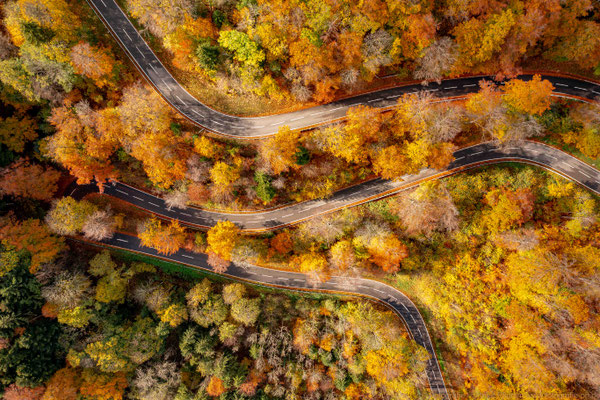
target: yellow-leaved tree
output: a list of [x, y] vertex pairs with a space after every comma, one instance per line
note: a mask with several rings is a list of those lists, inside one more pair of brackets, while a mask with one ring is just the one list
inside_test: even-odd
[[51, 210], [46, 216], [46, 223], [52, 232], [62, 235], [72, 235], [81, 230], [88, 217], [96, 211], [97, 207], [93, 204], [85, 200], [78, 201], [70, 197], [64, 197], [55, 202]]
[[222, 161], [217, 161], [213, 166], [210, 172], [211, 179], [214, 184], [213, 188], [214, 192], [223, 193], [230, 191], [234, 182], [240, 178], [240, 168], [236, 166], [232, 166]]
[[523, 113], [540, 115], [550, 107], [551, 101], [551, 95], [554, 88], [552, 84], [547, 80], [542, 80], [540, 75], [536, 74], [530, 81], [526, 81], [518, 79], [513, 79], [506, 83], [503, 89], [504, 91], [503, 99], [506, 104], [517, 111]]
[[295, 156], [298, 147], [299, 133], [298, 131], [293, 131], [287, 126], [282, 126], [275, 135], [266, 140], [260, 147], [260, 153], [262, 158], [274, 174], [279, 174], [288, 170], [295, 162]]
[[239, 229], [235, 224], [230, 221], [218, 221], [216, 225], [209, 230], [207, 234], [208, 251], [215, 254], [224, 260], [231, 261], [231, 253], [235, 246], [238, 239]]

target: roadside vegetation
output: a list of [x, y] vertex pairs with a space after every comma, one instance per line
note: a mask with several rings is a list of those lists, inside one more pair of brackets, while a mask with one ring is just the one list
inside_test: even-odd
[[329, 102], [337, 96], [346, 95], [382, 84], [381, 76], [396, 75], [396, 79], [434, 80], [468, 73], [512, 77], [526, 65], [548, 62], [562, 64], [564, 70], [600, 74], [600, 26], [597, 21], [598, 5], [589, 0], [508, 1], [486, 1], [422, 0], [410, 1], [376, 0], [360, 2], [353, 1], [287, 0], [273, 2], [268, 0], [170, 1], [124, 0], [119, 3], [139, 25], [156, 50], [178, 75], [199, 97], [228, 112], [270, 113], [278, 105], [283, 111], [292, 104]]
[[338, 212], [268, 234], [243, 235], [232, 222], [220, 221], [208, 231], [192, 230], [98, 193], [77, 201], [63, 192], [71, 182], [103, 184], [115, 178], [162, 196], [170, 208], [257, 209], [330, 196], [338, 189], [372, 178], [398, 179], [426, 168], [442, 170], [452, 162], [455, 149], [486, 140], [507, 148], [532, 138], [560, 147], [598, 167], [600, 162], [600, 106], [551, 97], [553, 85], [537, 76], [528, 83], [514, 78], [526, 65], [551, 65], [553, 69], [590, 75], [600, 74], [600, 30], [598, 2], [587, 0], [478, 1], [188, 0], [123, 0], [119, 2], [173, 71], [204, 102], [227, 112], [248, 115], [306, 107], [404, 80], [433, 81], [464, 74], [490, 74], [506, 82], [481, 81], [479, 91], [454, 102], [436, 102], [425, 83], [420, 93], [402, 96], [387, 113], [364, 105], [349, 109], [345, 120], [300, 133], [284, 126], [269, 139], [251, 142], [218, 139], [178, 116], [140, 76], [84, 0], [6, 0], [0, 9], [0, 396], [8, 400], [42, 400], [367, 399], [429, 398], [430, 394], [424, 372], [427, 353], [413, 342], [396, 317], [366, 302], [268, 292], [239, 284], [168, 273], [155, 265], [68, 241], [66, 236], [99, 243], [118, 231], [138, 236], [142, 243], [168, 256], [181, 248], [208, 254], [214, 273], [226, 272], [231, 263], [248, 263], [303, 272], [315, 283], [334, 275], [368, 277], [385, 281], [408, 294], [421, 308], [441, 357], [444, 375], [458, 398], [483, 399], [500, 396], [537, 399], [556, 397], [591, 399], [600, 397], [600, 245], [599, 198], [577, 185], [537, 169], [514, 164], [482, 168], [423, 185], [394, 197]]
[[[3, 89], [3, 114], [0, 126], [3, 166], [11, 162], [27, 145], [38, 159], [56, 162], [82, 182], [115, 178], [169, 197], [173, 203], [231, 210], [258, 208], [328, 196], [340, 188], [377, 176], [396, 178], [424, 167], [443, 168], [452, 160], [452, 149], [475, 140], [492, 139], [502, 143], [551, 133], [575, 150], [597, 159], [598, 115], [559, 100], [549, 113], [551, 84], [513, 82], [497, 89], [490, 81], [464, 103], [428, 105], [431, 96], [424, 93], [399, 98], [397, 110], [382, 115], [365, 105], [348, 110], [347, 122], [307, 132], [289, 132], [285, 126], [277, 136], [255, 143], [216, 140], [172, 111], [154, 90], [139, 81], [134, 69], [88, 5], [80, 0], [70, 6], [63, 0], [45, 0], [32, 6], [28, 0], [11, 0], [3, 6], [0, 79]], [[169, 5], [141, 0], [128, 0], [121, 3], [147, 32], [155, 37], [179, 68], [223, 88], [223, 93], [291, 98], [296, 103], [307, 99], [304, 92], [322, 102], [353, 92], [343, 82], [367, 89], [375, 87], [374, 76], [395, 69], [418, 79], [434, 80], [463, 73], [489, 73], [504, 77], [513, 77], [523, 61], [538, 56], [577, 63], [593, 71], [594, 53], [600, 51], [594, 9], [584, 1], [527, 2], [519, 5], [483, 4], [462, 8], [451, 2], [417, 2], [407, 8], [377, 0], [363, 3], [230, 1], [210, 2], [179, 1]], [[538, 29], [531, 32], [523, 28], [534, 22]], [[567, 114], [571, 122], [556, 125]]]
[[[315, 276], [340, 275], [365, 276], [383, 280], [403, 291], [427, 311], [432, 336], [441, 343], [444, 365], [461, 398], [484, 399], [501, 394], [507, 397], [548, 398], [555, 396], [586, 399], [597, 397], [600, 347], [598, 332], [598, 288], [600, 284], [598, 198], [575, 184], [533, 167], [513, 165], [490, 167], [460, 174], [440, 181], [428, 183], [389, 199], [342, 211], [328, 217], [314, 219], [296, 228], [277, 233], [270, 242], [276, 244], [286, 235], [290, 244], [286, 254], [271, 248], [273, 264], [286, 263], [293, 269], [311, 268]], [[321, 259], [320, 263], [306, 261]]]
[[147, 399], [265, 399], [294, 397], [362, 399], [366, 396], [427, 396], [424, 371], [428, 353], [412, 341], [395, 315], [363, 301], [343, 301], [332, 298], [315, 300], [298, 295], [261, 292], [239, 283], [218, 284], [207, 279], [185, 280], [163, 273], [153, 265], [141, 262], [127, 262], [104, 251], [91, 251], [72, 244], [40, 266], [33, 265], [31, 255], [40, 254], [38, 250], [25, 251], [6, 243], [0, 247], [0, 256], [3, 262], [0, 277], [0, 317], [0, 387], [6, 400]]
[[[445, 367], [463, 397], [484, 398], [492, 393], [538, 397], [550, 394], [573, 395], [577, 398], [593, 398], [596, 392], [599, 358], [597, 288], [599, 283], [599, 198], [573, 183], [533, 167], [511, 164], [486, 168], [427, 183], [391, 198], [315, 218], [298, 226], [259, 236], [240, 235], [238, 227], [229, 222], [220, 222], [206, 233], [186, 230], [176, 222], [162, 222], [153, 218], [141, 219], [137, 233], [144, 243], [167, 255], [182, 247], [209, 254], [209, 263], [215, 272], [225, 272], [232, 261], [240, 265], [248, 263], [303, 272], [314, 282], [327, 280], [331, 276], [361, 276], [383, 280], [406, 292], [426, 310], [433, 336], [441, 343]], [[46, 217], [51, 228], [56, 219], [55, 211], [67, 206], [75, 215], [77, 209], [86, 210], [88, 217], [98, 212], [95, 205], [84, 200], [78, 203], [63, 197]]]

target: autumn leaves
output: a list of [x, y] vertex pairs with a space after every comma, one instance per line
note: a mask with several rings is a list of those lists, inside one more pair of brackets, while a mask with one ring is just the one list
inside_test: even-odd
[[538, 118], [543, 112], [549, 109], [552, 101], [551, 95], [554, 88], [550, 82], [541, 79], [540, 75], [535, 75], [531, 81], [524, 81], [516, 79], [507, 82], [500, 92], [491, 82], [483, 83], [479, 92], [468, 97], [465, 106], [469, 113], [473, 124], [481, 130], [485, 137], [491, 139], [499, 145], [507, 145], [531, 137], [543, 135], [543, 127]]

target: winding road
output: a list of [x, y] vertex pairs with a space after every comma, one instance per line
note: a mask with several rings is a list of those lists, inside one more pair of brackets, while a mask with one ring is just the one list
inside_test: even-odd
[[[295, 224], [313, 217], [388, 196], [415, 186], [424, 181], [436, 179], [485, 164], [513, 161], [537, 165], [574, 181], [600, 195], [600, 171], [557, 149], [538, 142], [527, 141], [518, 146], [499, 149], [487, 142], [455, 151], [455, 159], [445, 171], [423, 170], [418, 175], [406, 176], [401, 182], [376, 179], [341, 190], [328, 199], [303, 202], [267, 211], [230, 213], [216, 212], [194, 208], [168, 209], [162, 199], [120, 182], [112, 182], [104, 186], [104, 193], [123, 200], [165, 219], [175, 219], [188, 226], [207, 228], [213, 226], [219, 220], [231, 220], [247, 232], [271, 230]], [[399, 97], [406, 93], [425, 91], [431, 92], [442, 101], [461, 97], [477, 91], [482, 79], [493, 80], [492, 76], [477, 76], [443, 80], [441, 84], [434, 83], [424, 87], [419, 84], [406, 85], [359, 95], [324, 105], [290, 113], [248, 118], [224, 114], [201, 103], [191, 95], [178, 83], [153, 52], [114, 0], [87, 0], [138, 69], [170, 105], [192, 122], [219, 135], [241, 139], [253, 139], [272, 135], [282, 126], [286, 125], [293, 129], [305, 129], [345, 117], [347, 108], [361, 104], [383, 109], [393, 107]], [[408, 297], [392, 287], [380, 282], [363, 278], [332, 277], [325, 282], [310, 284], [304, 274], [270, 269], [249, 265], [232, 264], [224, 275], [257, 284], [295, 290], [314, 290], [328, 292], [353, 294], [374, 299], [384, 304], [401, 317], [415, 341], [426, 349], [431, 356], [427, 363], [427, 376], [431, 391], [444, 399], [450, 399], [426, 325], [417, 308]], [[118, 233], [101, 245], [132, 251], [210, 271], [206, 255], [182, 250], [168, 256], [158, 254], [156, 250], [142, 246], [136, 237]], [[555, 86], [554, 95], [588, 101], [600, 99], [600, 84], [586, 80], [545, 74], [540, 74]], [[96, 185], [74, 185], [64, 193], [78, 199], [99, 189]], [[532, 74], [525, 74], [518, 77], [525, 80], [531, 79]]]
[[[147, 81], [153, 85], [166, 101], [182, 115], [195, 124], [223, 136], [245, 139], [261, 138], [276, 133], [279, 127], [286, 125], [293, 129], [306, 129], [330, 121], [344, 118], [348, 108], [362, 104], [377, 108], [393, 107], [402, 94], [423, 91], [431, 92], [436, 96], [446, 98], [463, 96], [478, 91], [481, 79], [493, 80], [493, 76], [476, 76], [445, 80], [440, 84], [432, 83], [425, 87], [419, 84], [401, 86], [358, 95], [316, 107], [299, 110], [294, 112], [257, 117], [241, 117], [222, 113], [200, 102], [179, 84], [147, 44], [123, 11], [114, 0], [87, 0], [98, 15]], [[600, 96], [600, 85], [590, 81], [557, 76], [542, 73], [542, 78], [550, 81], [555, 86], [554, 95], [592, 100]], [[523, 74], [518, 77], [524, 80], [530, 80], [533, 74]]]
[[[490, 143], [482, 143], [459, 150], [454, 153], [455, 159], [444, 171], [426, 169], [415, 175], [406, 176], [400, 181], [392, 181], [379, 178], [355, 185], [336, 192], [329, 198], [301, 202], [265, 211], [245, 212], [235, 213], [212, 211], [192, 207], [169, 209], [163, 199], [123, 183], [113, 181], [104, 186], [104, 193], [128, 202], [165, 219], [175, 219], [188, 226], [198, 228], [210, 228], [221, 220], [228, 220], [233, 222], [246, 232], [258, 232], [278, 229], [338, 210], [389, 196], [417, 185], [427, 180], [438, 179], [479, 165], [511, 161], [516, 161], [536, 165], [549, 170], [577, 182], [595, 193], [600, 194], [600, 171], [563, 151], [539, 142], [525, 141], [517, 147], [499, 149]], [[65, 193], [79, 199], [89, 193], [98, 192], [98, 186], [94, 184], [84, 185], [73, 184]]]
[[[445, 399], [449, 399], [448, 394], [434, 349], [425, 323], [422, 316], [416, 306], [406, 295], [394, 288], [381, 282], [369, 279], [332, 276], [326, 282], [316, 283], [309, 282], [305, 274], [296, 272], [277, 270], [251, 265], [238, 265], [234, 263], [228, 267], [227, 272], [221, 275], [255, 284], [286, 289], [315, 291], [356, 295], [369, 298], [385, 305], [401, 317], [414, 340], [431, 354], [431, 358], [427, 361], [426, 370], [429, 385], [432, 391]], [[116, 233], [111, 239], [104, 241], [103, 245], [147, 255], [182, 264], [198, 269], [212, 272], [212, 268], [207, 264], [207, 255], [181, 250], [169, 256], [159, 254], [156, 250], [141, 245], [138, 238], [120, 233]]]
[[[424, 170], [418, 175], [408, 176], [402, 181], [392, 181], [377, 179], [359, 184], [336, 192], [331, 198], [303, 202], [267, 211], [248, 213], [224, 213], [192, 208], [170, 210], [161, 198], [122, 183], [114, 181], [104, 186], [104, 193], [128, 202], [165, 219], [175, 219], [186, 225], [197, 227], [210, 227], [220, 220], [232, 220], [246, 231], [271, 230], [294, 224], [315, 216], [389, 196], [400, 191], [408, 189], [428, 180], [437, 179], [481, 165], [513, 161], [539, 166], [576, 182], [600, 195], [600, 171], [562, 151], [538, 142], [527, 141], [519, 146], [499, 149], [490, 143], [484, 143], [458, 150], [455, 154], [455, 159], [445, 171]], [[311, 285], [305, 274], [265, 268], [253, 265], [241, 265], [232, 264], [224, 275], [257, 284], [295, 290], [312, 290], [328, 292], [353, 294], [374, 299], [390, 308], [401, 318], [415, 342], [424, 347], [432, 357], [427, 361], [426, 373], [431, 390], [445, 399], [450, 399], [433, 346], [424, 321], [418, 309], [410, 299], [398, 290], [381, 282], [363, 278], [331, 277], [326, 281]], [[141, 245], [137, 237], [117, 233], [110, 239], [102, 242], [106, 246], [132, 251], [210, 271], [206, 255], [182, 250], [168, 256], [160, 255], [156, 250]], [[79, 200], [89, 193], [98, 192], [98, 186], [73, 184], [65, 193]]]

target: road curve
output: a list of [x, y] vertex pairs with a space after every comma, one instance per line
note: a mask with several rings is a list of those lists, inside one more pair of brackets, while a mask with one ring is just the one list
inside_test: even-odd
[[[539, 142], [525, 141], [517, 146], [499, 149], [489, 142], [461, 149], [454, 153], [455, 159], [444, 171], [426, 169], [415, 175], [407, 176], [401, 181], [392, 181], [379, 178], [352, 186], [336, 192], [329, 198], [302, 202], [266, 211], [231, 213], [212, 211], [192, 207], [168, 209], [163, 199], [138, 189], [116, 181], [104, 185], [104, 193], [128, 202], [165, 219], [175, 219], [188, 226], [199, 228], [210, 228], [220, 220], [228, 220], [233, 222], [246, 232], [256, 232], [272, 230], [296, 224], [314, 217], [388, 196], [415, 186], [427, 180], [438, 179], [479, 165], [511, 161], [516, 161], [536, 165], [561, 175], [600, 195], [600, 171], [572, 156], [558, 149]], [[98, 192], [98, 188], [95, 184], [85, 185], [73, 184], [64, 194], [80, 199], [89, 193]]]
[[[356, 295], [378, 301], [388, 307], [401, 318], [415, 342], [426, 349], [430, 355], [426, 368], [426, 373], [431, 391], [445, 400], [450, 399], [433, 345], [423, 318], [415, 304], [405, 294], [390, 286], [378, 281], [361, 278], [353, 278], [333, 276], [326, 281], [318, 283], [310, 283], [305, 274], [296, 272], [277, 270], [251, 265], [238, 266], [234, 263], [229, 266], [226, 273], [222, 274], [231, 278], [265, 286], [272, 286], [286, 289], [315, 291]], [[194, 268], [212, 272], [212, 268], [208, 265], [206, 254], [181, 250], [169, 256], [159, 254], [156, 250], [141, 245], [140, 240], [136, 237], [117, 232], [111, 239], [100, 242], [102, 245], [143, 254], [186, 265]]]
[[[512, 161], [517, 161], [537, 165], [575, 181], [600, 195], [600, 171], [557, 149], [538, 143], [529, 141], [517, 147], [498, 149], [488, 142], [456, 151], [455, 159], [445, 171], [426, 170], [397, 182], [377, 179], [338, 191], [330, 199], [309, 201], [268, 211], [249, 213], [223, 213], [191, 208], [169, 210], [162, 199], [116, 181], [105, 186], [105, 193], [129, 202], [167, 219], [176, 219], [187, 225], [198, 227], [211, 227], [219, 220], [231, 220], [246, 231], [270, 230], [297, 223], [312, 217], [384, 197], [416, 185], [426, 180], [435, 179], [484, 164]], [[292, 129], [304, 129], [344, 117], [348, 108], [362, 104], [378, 108], [392, 107], [402, 94], [425, 90], [440, 98], [460, 97], [477, 91], [479, 81], [483, 79], [493, 80], [492, 76], [481, 76], [450, 79], [424, 87], [416, 84], [402, 86], [359, 95], [324, 105], [284, 114], [248, 118], [224, 114], [204, 105], [187, 92], [173, 77], [146, 43], [114, 0], [87, 0], [102, 21], [142, 74], [171, 106], [192, 122], [217, 134], [240, 139], [260, 138], [274, 134], [280, 126], [287, 125]], [[394, 310], [403, 320], [413, 338], [430, 353], [426, 371], [431, 390], [445, 399], [449, 398], [436, 355], [424, 321], [415, 305], [401, 292], [380, 282], [365, 279], [333, 277], [326, 281], [310, 286], [304, 274], [249, 266], [232, 265], [225, 275], [255, 283], [286, 288], [351, 293], [376, 299]], [[171, 256], [161, 256], [153, 249], [141, 246], [138, 238], [118, 233], [104, 244], [112, 247], [138, 252], [210, 271], [206, 255], [180, 250]], [[555, 86], [554, 95], [590, 101], [600, 97], [600, 84], [585, 80], [541, 74]], [[95, 184], [71, 187], [66, 193], [77, 198], [98, 190]], [[519, 75], [519, 79], [531, 80], [532, 74]]]
[[[280, 126], [286, 125], [293, 129], [303, 129], [330, 121], [343, 118], [348, 108], [361, 104], [379, 108], [386, 108], [394, 105], [399, 97], [406, 93], [411, 93], [424, 90], [443, 98], [461, 96], [478, 91], [479, 81], [483, 79], [493, 80], [493, 76], [477, 76], [443, 80], [441, 84], [432, 83], [425, 87], [419, 84], [413, 84], [371, 92], [340, 100], [324, 105], [287, 113], [258, 117], [242, 117], [225, 114], [210, 108], [196, 99], [180, 85], [161, 62], [141, 36], [115, 0], [86, 0], [107, 27], [113, 36], [148, 82], [152, 84], [155, 88], [172, 107], [192, 122], [219, 135], [241, 139], [259, 138], [274, 134]], [[574, 97], [584, 100], [593, 100], [600, 97], [600, 85], [587, 80], [541, 74], [543, 78], [549, 80], [554, 86], [556, 96]], [[531, 79], [532, 74], [523, 74], [518, 77], [525, 80]]]
[[[538, 142], [527, 141], [516, 147], [499, 149], [490, 143], [484, 143], [458, 150], [454, 155], [455, 159], [445, 171], [424, 170], [419, 175], [409, 176], [399, 182], [377, 179], [336, 192], [331, 199], [308, 201], [269, 211], [254, 213], [220, 213], [197, 209], [169, 210], [162, 199], [116, 181], [105, 186], [105, 193], [136, 205], [167, 219], [177, 219], [186, 224], [194, 226], [211, 226], [221, 219], [232, 220], [247, 230], [260, 230], [247, 227], [253, 223], [263, 229], [274, 229], [299, 222], [307, 218], [387, 196], [414, 186], [426, 180], [436, 179], [485, 164], [514, 161], [537, 165], [578, 183], [600, 195], [600, 171], [562, 151]], [[427, 362], [426, 372], [431, 391], [446, 400], [450, 400], [433, 345], [423, 318], [412, 301], [398, 290], [381, 282], [362, 278], [332, 277], [326, 281], [310, 285], [305, 274], [264, 268], [252, 265], [243, 266], [232, 264], [224, 275], [257, 284], [297, 290], [312, 290], [353, 294], [374, 299], [384, 304], [400, 316], [414, 340], [428, 351], [430, 357]], [[165, 259], [209, 271], [206, 255], [182, 250], [168, 256], [158, 254], [156, 250], [141, 245], [137, 237], [116, 233], [112, 238], [102, 243], [109, 246]], [[89, 193], [99, 191], [96, 185], [74, 185], [65, 193], [78, 199]]]

